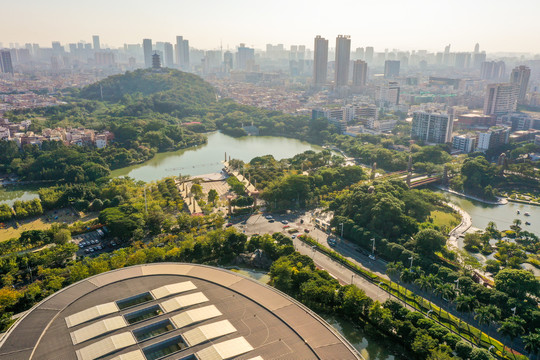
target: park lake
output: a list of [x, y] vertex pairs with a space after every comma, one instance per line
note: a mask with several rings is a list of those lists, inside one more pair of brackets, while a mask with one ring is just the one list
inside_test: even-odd
[[[322, 147], [294, 139], [282, 137], [258, 136], [250, 136], [235, 138], [218, 132], [208, 134], [208, 144], [172, 152], [158, 153], [154, 158], [146, 162], [112, 171], [111, 177], [128, 176], [138, 180], [149, 182], [161, 179], [165, 177], [183, 175], [200, 175], [218, 172], [222, 169], [225, 155], [248, 162], [255, 157], [271, 154], [277, 159], [289, 158], [308, 150], [321, 151]], [[474, 227], [483, 229], [490, 220], [494, 220], [500, 230], [508, 229], [514, 218], [520, 217], [524, 223], [527, 219], [532, 225], [523, 226], [528, 230], [540, 236], [540, 207], [530, 205], [511, 203], [504, 205], [489, 205], [476, 201], [462, 198], [451, 194], [447, 194], [451, 202], [461, 207], [471, 215]], [[35, 189], [12, 187], [0, 188], [0, 203], [6, 203], [10, 205], [17, 200], [29, 200], [37, 196]], [[525, 212], [531, 213], [529, 217], [524, 217]], [[520, 210], [521, 215], [517, 215], [517, 210]]]

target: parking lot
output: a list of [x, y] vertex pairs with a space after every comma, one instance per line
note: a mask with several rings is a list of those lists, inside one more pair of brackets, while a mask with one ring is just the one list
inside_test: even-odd
[[72, 242], [79, 246], [79, 251], [78, 249], [77, 255], [82, 256], [86, 256], [103, 252], [112, 247], [114, 248], [117, 244], [113, 242], [105, 241], [103, 239], [105, 236], [104, 230], [98, 229], [97, 230], [83, 234], [72, 237]]

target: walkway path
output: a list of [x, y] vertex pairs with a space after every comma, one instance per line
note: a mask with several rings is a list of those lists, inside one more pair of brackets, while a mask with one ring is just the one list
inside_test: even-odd
[[251, 185], [250, 181], [237, 171], [236, 171], [229, 167], [229, 163], [228, 162], [224, 162], [224, 166], [226, 171], [230, 174], [235, 176], [241, 183], [243, 183], [248, 193], [252, 193], [257, 191], [256, 187], [252, 184]]
[[179, 180], [174, 180], [177, 186], [181, 196], [190, 214], [198, 214], [202, 213], [202, 210], [198, 204], [196, 200], [191, 194], [191, 186], [194, 184], [190, 181], [181, 183]]

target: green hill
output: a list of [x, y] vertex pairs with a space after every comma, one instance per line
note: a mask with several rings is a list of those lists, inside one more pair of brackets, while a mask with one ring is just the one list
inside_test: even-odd
[[185, 107], [200, 107], [207, 106], [215, 102], [216, 98], [214, 88], [199, 77], [193, 74], [187, 73], [172, 69], [161, 69], [159, 72], [151, 69], [141, 69], [135, 71], [109, 77], [100, 81], [82, 88], [78, 95], [81, 98], [91, 100], [102, 100], [112, 102], [118, 102], [128, 97], [136, 97], [142, 95], [142, 97], [150, 97], [153, 101], [161, 103], [165, 108], [169, 102], [173, 108], [181, 103]]

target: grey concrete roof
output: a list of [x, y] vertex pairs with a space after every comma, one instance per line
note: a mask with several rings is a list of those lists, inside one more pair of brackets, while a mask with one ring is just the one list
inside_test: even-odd
[[[322, 319], [305, 307], [277, 290], [236, 273], [218, 268], [192, 264], [172, 263], [155, 263], [124, 268], [97, 275], [74, 284], [52, 295], [35, 306], [19, 319], [5, 335], [0, 343], [0, 360], [49, 359], [77, 360], [83, 354], [92, 354], [98, 343], [108, 338], [119, 339], [118, 335], [133, 331], [179, 315], [188, 311], [214, 305], [219, 311], [209, 317], [199, 316], [200, 320], [186, 321], [187, 325], [180, 328], [172, 321], [173, 329], [153, 337], [140, 341], [116, 342], [111, 351], [100, 358], [105, 360], [129, 354], [139, 354], [150, 346], [186, 333], [205, 325], [228, 320], [235, 331], [222, 331], [224, 335], [204, 341], [162, 358], [166, 360], [178, 359], [201, 351], [223, 342], [241, 337], [254, 349], [234, 358], [242, 360], [260, 357], [265, 360], [274, 359], [362, 359], [353, 347]], [[102, 304], [113, 302], [158, 289], [160, 296], [156, 296], [150, 301], [100, 316], [68, 328], [65, 318]], [[157, 305], [161, 308], [161, 313], [155, 317], [124, 326], [103, 327], [102, 322]], [[183, 308], [168, 307], [169, 312], [161, 304], [177, 297], [201, 292], [209, 300], [204, 302], [188, 302]], [[94, 337], [77, 335], [80, 341], [73, 341], [73, 333], [86, 327], [104, 329], [96, 332]], [[180, 295], [169, 290], [182, 281], [189, 281], [194, 285]], [[162, 291], [166, 285], [174, 285], [167, 291]]]

